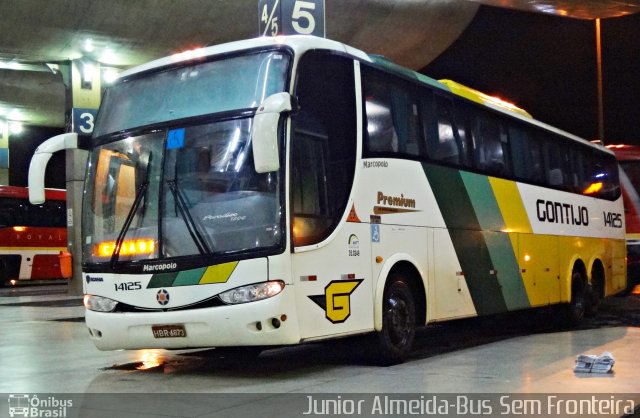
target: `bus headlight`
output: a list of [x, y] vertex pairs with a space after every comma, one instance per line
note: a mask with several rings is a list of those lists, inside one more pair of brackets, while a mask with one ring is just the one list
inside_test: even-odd
[[257, 301], [275, 296], [283, 290], [285, 286], [284, 282], [280, 281], [267, 281], [269, 282], [260, 283], [239, 287], [222, 293], [217, 296], [226, 304], [237, 304]]
[[117, 303], [116, 301], [100, 296], [90, 295], [85, 295], [83, 300], [85, 308], [89, 310], [100, 312], [111, 312], [115, 310]]

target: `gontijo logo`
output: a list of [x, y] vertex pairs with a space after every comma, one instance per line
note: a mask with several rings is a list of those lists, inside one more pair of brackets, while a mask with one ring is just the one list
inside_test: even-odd
[[351, 313], [350, 298], [351, 295], [363, 280], [361, 279], [356, 279], [352, 280], [341, 280], [331, 281], [325, 288], [325, 295], [319, 295], [309, 296], [310, 299], [323, 309], [325, 310], [326, 318], [331, 322], [335, 324], [345, 322], [349, 317]]

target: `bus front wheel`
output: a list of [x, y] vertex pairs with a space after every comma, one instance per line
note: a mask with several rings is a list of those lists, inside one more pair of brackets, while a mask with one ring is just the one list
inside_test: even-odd
[[378, 333], [379, 353], [379, 359], [383, 365], [391, 365], [400, 363], [406, 359], [412, 347], [415, 335], [416, 321], [416, 312], [415, 303], [411, 288], [404, 277], [399, 274], [392, 274], [385, 288], [383, 297], [382, 330]]

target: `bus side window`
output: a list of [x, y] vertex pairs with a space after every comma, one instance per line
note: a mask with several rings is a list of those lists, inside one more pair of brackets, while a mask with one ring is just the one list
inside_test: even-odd
[[604, 162], [606, 172], [606, 176], [604, 184], [604, 198], [610, 199], [614, 199], [618, 198], [621, 192], [620, 186], [619, 175], [619, 170], [617, 161], [614, 156], [605, 157]]
[[619, 175], [617, 163], [614, 156], [602, 156], [598, 159], [592, 154], [589, 165], [588, 186], [582, 192], [584, 194], [612, 200], [617, 198], [620, 194], [619, 181]]
[[417, 157], [424, 154], [424, 145], [420, 136], [419, 121], [419, 105], [414, 86], [407, 82], [394, 79], [381, 71], [362, 66], [363, 94], [365, 105], [367, 133], [365, 141], [366, 156], [373, 154], [399, 154]]
[[487, 112], [478, 111], [474, 116], [472, 132], [474, 147], [474, 159], [476, 168], [490, 175], [495, 175], [502, 176], [510, 174], [510, 167], [508, 141], [508, 137], [507, 132], [497, 119]]
[[464, 162], [462, 141], [454, 122], [453, 106], [451, 100], [436, 95], [435, 100], [435, 121], [429, 121], [429, 113], [423, 112], [423, 120], [425, 135], [427, 139], [427, 153], [430, 159], [455, 165], [459, 165]]
[[365, 100], [366, 105], [367, 123], [367, 151], [374, 153], [397, 152], [398, 148], [398, 136], [394, 127], [391, 115], [391, 110], [388, 104], [383, 102], [379, 98], [372, 96], [368, 96]]
[[509, 125], [508, 130], [514, 175], [518, 179], [529, 181], [536, 183], [542, 183], [544, 180], [542, 150], [540, 143], [536, 141], [531, 132], [523, 127], [515, 125]]
[[569, 148], [569, 161], [571, 177], [569, 179], [569, 190], [576, 193], [582, 193], [589, 185], [589, 174], [587, 168], [587, 160], [583, 151], [583, 147], [577, 144], [571, 144]]
[[566, 164], [568, 159], [567, 152], [567, 148], [564, 143], [564, 141], [554, 141], [554, 138], [550, 137], [546, 137], [544, 140], [545, 160], [546, 170], [546, 181], [549, 186], [563, 189], [566, 188], [569, 183], [569, 179], [566, 174], [567, 172], [567, 168]]

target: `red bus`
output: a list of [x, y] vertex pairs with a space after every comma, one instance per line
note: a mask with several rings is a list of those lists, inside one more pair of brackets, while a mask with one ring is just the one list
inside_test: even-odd
[[[62, 279], [71, 276], [67, 269], [63, 272], [61, 268], [61, 253], [67, 258], [66, 199], [66, 190], [47, 189], [45, 193], [47, 201], [41, 205], [31, 205], [28, 200], [28, 189], [24, 187], [6, 186], [0, 186], [0, 286], [11, 285], [16, 285], [23, 281], [35, 281], [53, 279]], [[68, 269], [68, 264], [63, 261], [63, 265]]]
[[624, 200], [626, 228], [628, 288], [631, 289], [636, 285], [640, 284], [640, 146], [634, 145], [607, 145], [607, 147], [614, 152], [619, 162], [620, 170], [620, 182]]

